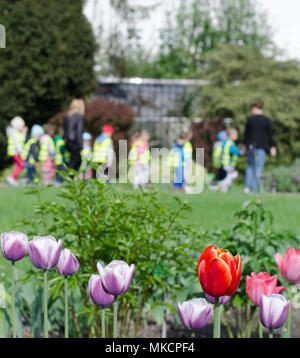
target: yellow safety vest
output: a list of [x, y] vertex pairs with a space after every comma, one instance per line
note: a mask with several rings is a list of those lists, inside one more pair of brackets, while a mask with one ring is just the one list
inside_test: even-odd
[[174, 149], [172, 149], [169, 154], [168, 159], [168, 166], [172, 168], [175, 168], [180, 166], [181, 160], [181, 156], [179, 151]]
[[238, 157], [237, 155], [232, 155], [230, 152], [230, 146], [234, 144], [232, 140], [227, 140], [225, 144], [215, 149], [213, 155], [213, 161], [215, 168], [219, 168], [226, 165], [236, 166]]
[[26, 161], [32, 165], [35, 165], [36, 161], [31, 154], [30, 156], [29, 154], [32, 144], [37, 143], [38, 140], [35, 138], [30, 138], [25, 144], [22, 152], [21, 157], [24, 161]]
[[[14, 137], [13, 135], [9, 135], [8, 139], [7, 154], [9, 156], [13, 156], [19, 154], [21, 153], [17, 153], [17, 149], [15, 144]], [[18, 131], [16, 131], [17, 140], [19, 141], [22, 147], [23, 147], [25, 139], [22, 133]]]
[[193, 148], [191, 143], [187, 141], [187, 142], [184, 143], [184, 158], [187, 159], [191, 159], [192, 157], [193, 152]]
[[91, 161], [92, 161], [93, 155], [91, 148], [87, 147], [88, 148], [83, 148], [81, 152], [81, 165], [80, 170], [84, 170], [87, 169], [88, 166]]
[[221, 160], [222, 150], [222, 146], [221, 144], [214, 148], [213, 153], [213, 166], [218, 169], [221, 168], [222, 165]]
[[106, 163], [108, 158], [108, 150], [113, 142], [111, 138], [107, 138], [100, 143], [96, 140], [94, 143], [93, 154], [93, 160], [92, 158], [93, 163], [100, 163], [98, 164]]
[[39, 160], [40, 162], [44, 162], [49, 156], [51, 156], [48, 151], [48, 146], [49, 142], [55, 149], [55, 145], [52, 136], [51, 138], [50, 136], [46, 138], [41, 145], [39, 155]]
[[144, 143], [140, 141], [135, 141], [137, 142], [134, 142], [130, 150], [128, 157], [129, 165], [132, 166], [132, 165], [136, 165], [137, 163], [138, 162], [143, 165], [147, 165], [149, 163], [150, 159], [150, 151], [148, 148], [142, 153], [138, 153], [138, 151], [137, 147], [139, 146], [143, 146]]

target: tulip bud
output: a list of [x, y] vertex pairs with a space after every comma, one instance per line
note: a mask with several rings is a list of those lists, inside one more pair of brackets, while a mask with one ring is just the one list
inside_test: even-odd
[[94, 275], [94, 274], [90, 277], [88, 285], [89, 289], [89, 293], [90, 297], [94, 304], [104, 307], [104, 306], [108, 306], [112, 304], [114, 300], [114, 296], [110, 294], [107, 293], [104, 289], [100, 275]]
[[79, 268], [79, 263], [77, 259], [68, 248], [61, 251], [60, 258], [59, 258], [57, 270], [60, 275], [67, 276], [71, 275], [77, 272]]
[[28, 248], [28, 238], [26, 234], [20, 232], [12, 231], [10, 232], [5, 232], [1, 234], [1, 248], [3, 256], [8, 260], [15, 262], [23, 258], [27, 254]]
[[97, 265], [98, 270], [101, 277], [104, 289], [109, 293], [115, 296], [126, 293], [130, 286], [135, 269], [135, 266], [132, 264], [129, 268], [129, 266], [126, 262], [117, 260], [113, 260], [113, 261], [109, 263], [105, 268], [99, 262]]
[[282, 291], [284, 291], [287, 289], [283, 286], [277, 286], [277, 275], [272, 276], [266, 272], [261, 272], [256, 274], [252, 271], [251, 276], [246, 276], [246, 292], [248, 296], [252, 302], [255, 306], [259, 306], [261, 297], [263, 295], [267, 296], [273, 294], [277, 294]]
[[261, 296], [260, 305], [260, 319], [262, 324], [267, 328], [271, 329], [275, 329], [280, 327], [284, 324], [288, 317], [290, 306], [290, 301], [286, 299], [283, 295], [277, 294], [272, 294], [267, 296], [263, 295]]
[[61, 251], [62, 245], [62, 239], [57, 242], [55, 238], [51, 236], [35, 236], [31, 242], [29, 242], [29, 254], [32, 264], [36, 267], [42, 269], [51, 269], [55, 267], [58, 263]]
[[[228, 303], [230, 301], [231, 297], [232, 296], [220, 296], [219, 299], [219, 304], [224, 304], [224, 305]], [[215, 303], [215, 299], [214, 297], [209, 295], [206, 293], [205, 295], [208, 301], [213, 304]]]
[[203, 298], [197, 298], [182, 303], [178, 303], [178, 314], [185, 328], [190, 329], [199, 329], [205, 327], [208, 322], [211, 316], [213, 309], [211, 305], [207, 303], [207, 301]]
[[287, 281], [291, 283], [297, 284], [300, 283], [300, 250], [298, 249], [299, 250], [292, 248], [288, 248], [284, 257], [279, 253], [275, 254], [275, 259], [277, 263], [281, 274], [283, 278]]

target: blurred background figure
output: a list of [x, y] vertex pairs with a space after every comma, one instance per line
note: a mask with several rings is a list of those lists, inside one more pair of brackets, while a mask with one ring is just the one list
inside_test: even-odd
[[14, 167], [13, 171], [11, 175], [7, 177], [7, 181], [10, 185], [14, 186], [18, 186], [19, 184], [17, 180], [18, 176], [19, 176], [23, 169], [23, 162], [21, 157], [21, 153], [22, 153], [27, 131], [27, 128], [24, 121], [21, 117], [17, 116], [11, 120], [10, 125], [7, 129], [8, 144], [7, 149], [7, 155], [13, 158], [14, 162]]
[[43, 128], [39, 125], [38, 124], [34, 124], [31, 130], [30, 137], [26, 142], [23, 149], [21, 157], [22, 157], [23, 161], [23, 165], [27, 170], [27, 184], [32, 184], [36, 173], [36, 164], [38, 163], [39, 157], [39, 152], [40, 146], [39, 141], [41, 137], [45, 132]]
[[213, 149], [213, 156], [212, 160], [213, 166], [216, 170], [217, 168], [217, 173], [215, 177], [212, 181], [209, 187], [210, 190], [218, 190], [218, 185], [216, 185], [226, 177], [226, 172], [223, 167], [222, 162], [222, 150], [224, 141], [227, 139], [227, 131], [223, 130], [217, 133], [217, 140], [214, 144]]
[[238, 158], [241, 154], [241, 152], [237, 146], [236, 146], [235, 142], [238, 138], [238, 131], [234, 128], [230, 128], [226, 130], [227, 138], [223, 141], [221, 159], [222, 167], [226, 174], [224, 179], [220, 182], [221, 192], [226, 193], [231, 185], [234, 179], [238, 178], [238, 172], [236, 169]]
[[[66, 146], [65, 141], [63, 138], [63, 128], [59, 127], [57, 131], [57, 133], [54, 137], [54, 141], [56, 153], [55, 158], [55, 162], [57, 170], [61, 171], [65, 171], [65, 165], [68, 163], [69, 159], [69, 153], [66, 149]], [[63, 179], [61, 175], [57, 172], [56, 181], [58, 183], [62, 183]]]
[[93, 171], [93, 177], [97, 177], [97, 169], [101, 166], [102, 171], [106, 181], [109, 181], [108, 174], [108, 170], [111, 166], [113, 162], [114, 158], [114, 151], [112, 137], [114, 130], [112, 126], [108, 125], [104, 125], [102, 128], [102, 132], [96, 139], [94, 143], [93, 150], [93, 157], [92, 161], [95, 168]]
[[40, 145], [39, 160], [42, 164], [42, 174], [41, 174], [43, 182], [46, 185], [52, 183], [55, 175], [56, 169], [55, 161], [56, 155], [55, 145], [53, 139], [56, 129], [54, 124], [48, 123], [45, 129], [45, 134], [42, 135], [40, 139]]
[[259, 191], [259, 184], [265, 163], [267, 153], [271, 146], [270, 152], [271, 156], [275, 157], [277, 153], [275, 145], [275, 141], [273, 135], [273, 130], [271, 120], [263, 114], [264, 102], [257, 102], [251, 106], [252, 116], [248, 117], [246, 124], [243, 154], [247, 154], [248, 164], [245, 175], [245, 180], [244, 193], [247, 194], [251, 191]]
[[83, 148], [81, 152], [81, 159], [80, 174], [79, 178], [81, 179], [85, 178], [87, 180], [91, 179], [93, 175], [92, 167], [91, 166], [91, 162], [93, 157], [92, 146], [92, 137], [90, 133], [86, 132], [84, 132], [82, 136], [83, 146]]
[[149, 177], [149, 172], [150, 154], [149, 145], [150, 135], [148, 131], [142, 130], [135, 138], [130, 149], [128, 157], [129, 165], [134, 168], [134, 187], [136, 190], [139, 186], [144, 187], [148, 183]]
[[78, 170], [80, 166], [81, 162], [81, 157], [80, 153], [82, 148], [82, 136], [84, 125], [85, 104], [82, 99], [74, 99], [71, 103], [67, 115], [64, 117], [63, 122], [64, 139], [66, 144], [66, 148], [70, 153], [70, 159], [68, 165], [71, 169]]

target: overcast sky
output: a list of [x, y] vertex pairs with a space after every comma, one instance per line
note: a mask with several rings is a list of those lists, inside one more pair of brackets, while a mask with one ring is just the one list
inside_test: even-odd
[[[280, 49], [284, 50], [286, 58], [295, 58], [300, 60], [300, 22], [299, 18], [300, 12], [300, 0], [257, 0], [258, 6], [267, 12], [269, 21], [273, 29], [274, 35], [274, 41]], [[96, 29], [101, 22], [106, 27], [113, 22], [114, 17], [108, 6], [109, 0], [87, 0], [84, 12], [87, 17]], [[153, 12], [151, 17], [149, 20], [143, 21], [143, 41], [154, 48], [158, 38], [158, 30], [161, 26], [164, 20], [164, 11], [160, 8]], [[165, 7], [172, 7], [179, 0], [131, 0], [141, 4], [145, 3], [149, 4], [156, 3], [163, 3]], [[98, 3], [97, 7], [94, 7], [95, 3]]]

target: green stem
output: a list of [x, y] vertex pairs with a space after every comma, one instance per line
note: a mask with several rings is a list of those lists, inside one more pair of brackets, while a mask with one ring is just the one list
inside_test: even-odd
[[195, 332], [193, 331], [191, 331], [191, 338], [195, 338]]
[[118, 304], [117, 299], [113, 304], [113, 338], [117, 338], [117, 318]]
[[103, 308], [101, 314], [101, 330], [102, 338], [105, 338], [106, 333], [105, 330], [105, 308]]
[[47, 307], [48, 295], [47, 278], [47, 274], [48, 270], [45, 270], [44, 273], [44, 338], [48, 338], [48, 305]]
[[263, 331], [262, 324], [260, 320], [260, 316], [258, 316], [258, 320], [259, 332], [259, 338], [263, 338]]
[[273, 338], [273, 330], [271, 327], [269, 330], [269, 338]]
[[12, 324], [13, 334], [13, 338], [16, 338], [16, 325], [15, 308], [15, 263], [16, 262], [12, 261]]
[[291, 331], [292, 315], [292, 308], [293, 292], [293, 287], [294, 286], [290, 285], [288, 287], [288, 292], [290, 304], [290, 308], [288, 318], [288, 338], [291, 338]]
[[68, 279], [67, 275], [64, 279], [64, 283], [65, 297], [65, 338], [69, 338], [69, 329], [68, 312], [68, 298], [69, 294], [68, 289]]
[[217, 297], [215, 298], [214, 311], [214, 325], [213, 334], [213, 338], [220, 338], [220, 308], [219, 297]]

